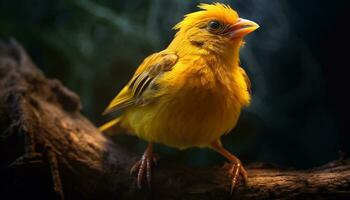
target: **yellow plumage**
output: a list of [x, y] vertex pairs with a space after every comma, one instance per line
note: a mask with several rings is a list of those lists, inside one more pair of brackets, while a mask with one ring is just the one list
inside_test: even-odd
[[228, 6], [218, 3], [214, 4], [202, 4], [198, 7], [203, 10], [186, 15], [185, 19], [174, 27], [178, 32], [169, 46], [165, 50], [148, 56], [139, 67], [129, 82], [113, 100], [104, 113], [109, 113], [119, 110], [123, 111], [119, 117], [104, 125], [100, 129], [104, 131], [116, 125], [145, 140], [152, 143], [158, 143], [182, 149], [195, 146], [200, 147], [210, 147], [215, 142], [220, 142], [220, 137], [235, 127], [242, 107], [247, 106], [250, 101], [250, 82], [245, 72], [239, 65], [239, 50], [243, 42], [243, 36], [254, 30], [258, 27], [255, 23], [239, 18], [238, 14]]

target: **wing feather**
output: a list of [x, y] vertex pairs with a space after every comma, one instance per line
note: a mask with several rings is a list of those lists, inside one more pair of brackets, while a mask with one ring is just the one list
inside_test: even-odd
[[166, 72], [171, 70], [178, 60], [178, 56], [173, 52], [168, 52], [164, 51], [157, 53], [153, 54], [146, 58], [136, 71], [131, 80], [111, 102], [104, 112], [103, 114], [107, 114], [115, 112], [119, 110], [125, 109], [132, 106], [144, 105], [147, 97], [147, 102], [150, 102], [157, 98], [156, 94], [155, 96], [150, 95], [156, 93], [156, 91], [150, 91], [159, 89], [159, 87], [151, 87], [161, 75]]

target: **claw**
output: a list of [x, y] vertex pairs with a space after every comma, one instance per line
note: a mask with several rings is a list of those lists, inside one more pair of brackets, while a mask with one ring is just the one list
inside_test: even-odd
[[229, 165], [231, 165], [228, 171], [228, 173], [232, 178], [231, 183], [230, 194], [232, 194], [240, 178], [241, 175], [242, 179], [241, 180], [245, 183], [247, 183], [247, 180], [248, 176], [246, 171], [242, 165], [242, 164], [238, 162], [239, 163], [233, 163]]
[[146, 166], [144, 165], [145, 161], [144, 163], [144, 158], [142, 158], [140, 163], [142, 163], [139, 166], [137, 177], [137, 186], [140, 190], [142, 186], [142, 181], [144, 177], [144, 174]]
[[144, 153], [141, 159], [134, 164], [130, 171], [130, 174], [135, 174], [133, 173], [137, 172], [137, 186], [140, 190], [142, 188], [142, 184], [145, 182], [145, 178], [147, 182], [149, 187], [151, 187], [152, 167], [157, 163], [157, 159], [153, 154], [151, 145], [150, 144]]
[[231, 186], [230, 194], [232, 194], [236, 185], [237, 181], [239, 177], [239, 169], [240, 165], [238, 164], [233, 164], [232, 169], [230, 173], [232, 177]]
[[228, 173], [232, 178], [231, 183], [231, 188], [230, 193], [232, 194], [239, 180], [240, 176], [242, 177], [244, 183], [247, 183], [248, 174], [247, 172], [242, 165], [240, 160], [234, 155], [232, 154], [223, 147], [219, 139], [218, 141], [215, 141], [211, 144], [211, 148], [219, 153], [228, 159], [230, 162]]
[[[151, 169], [152, 171], [151, 167], [151, 163], [154, 162], [149, 159], [146, 160], [147, 164], [146, 177], [148, 184], [149, 188], [151, 185]], [[153, 161], [153, 158], [152, 159]]]
[[132, 167], [130, 171], [130, 175], [134, 174], [138, 169], [140, 165], [141, 161], [142, 160], [138, 160]]

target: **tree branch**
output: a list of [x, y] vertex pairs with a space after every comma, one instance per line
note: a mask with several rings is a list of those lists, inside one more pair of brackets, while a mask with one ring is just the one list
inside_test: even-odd
[[80, 114], [80, 102], [78, 96], [63, 86], [58, 80], [46, 78], [42, 73], [32, 62], [22, 47], [14, 41], [8, 44], [0, 43], [0, 126], [1, 136], [0, 143], [1, 195], [11, 195], [12, 199], [19, 197], [33, 197], [40, 199], [141, 199], [149, 198], [158, 199], [310, 199], [350, 199], [350, 161], [343, 159], [331, 162], [321, 167], [309, 170], [298, 170], [280, 169], [260, 164], [248, 167], [249, 177], [247, 186], [240, 185], [231, 197], [229, 193], [229, 179], [219, 167], [201, 168], [162, 163], [156, 169], [151, 190], [147, 188], [138, 191], [135, 186], [135, 178], [129, 175], [129, 169], [136, 158], [133, 153], [101, 134], [95, 126]]

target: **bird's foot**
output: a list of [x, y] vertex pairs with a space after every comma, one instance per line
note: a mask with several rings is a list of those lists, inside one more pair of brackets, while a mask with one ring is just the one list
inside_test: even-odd
[[224, 165], [226, 166], [223, 167], [228, 170], [227, 171], [227, 172], [230, 176], [232, 178], [231, 183], [231, 188], [230, 193], [232, 194], [240, 178], [244, 182], [242, 183], [246, 184], [248, 179], [248, 175], [247, 171], [246, 171], [241, 163], [242, 162], [235, 162]]
[[149, 146], [144, 153], [140, 160], [137, 161], [133, 166], [130, 171], [130, 174], [133, 174], [137, 172], [137, 186], [140, 190], [141, 189], [143, 184], [147, 181], [148, 186], [151, 187], [151, 181], [152, 171], [152, 167], [157, 165], [157, 157], [153, 154], [152, 149], [153, 148]]

